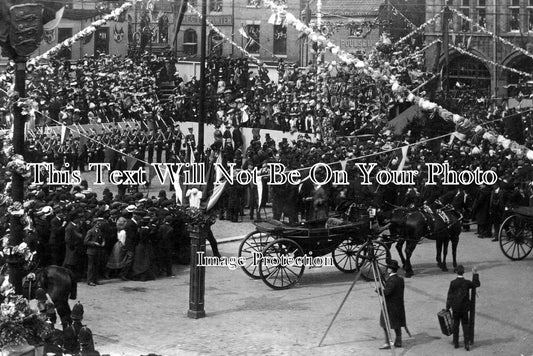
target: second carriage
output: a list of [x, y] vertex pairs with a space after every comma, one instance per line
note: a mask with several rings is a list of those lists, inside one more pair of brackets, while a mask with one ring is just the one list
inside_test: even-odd
[[304, 272], [306, 265], [305, 261], [318, 261], [319, 264], [327, 260], [319, 258], [331, 254], [331, 259], [336, 268], [345, 273], [360, 271], [362, 276], [367, 279], [373, 279], [373, 271], [369, 256], [376, 260], [379, 272], [384, 274], [386, 270], [387, 259], [390, 259], [389, 244], [383, 241], [376, 230], [372, 228], [372, 219], [365, 219], [355, 222], [350, 222], [330, 218], [297, 224], [288, 224], [274, 220], [270, 220], [254, 223], [256, 230], [246, 236], [239, 246], [239, 257], [243, 258], [245, 262], [242, 268], [247, 275], [255, 279], [262, 279], [265, 284], [274, 289], [287, 289], [298, 283]]

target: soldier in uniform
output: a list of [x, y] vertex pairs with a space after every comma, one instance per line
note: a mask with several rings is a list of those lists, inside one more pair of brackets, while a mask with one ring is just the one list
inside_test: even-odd
[[190, 133], [185, 136], [185, 141], [187, 145], [189, 145], [192, 149], [193, 152], [196, 148], [196, 144], [195, 137], [193, 133], [193, 128], [191, 127], [188, 129]]
[[148, 133], [147, 134], [147, 141], [146, 145], [147, 145], [148, 158], [148, 162], [151, 163], [153, 162], [153, 158], [155, 141], [155, 136], [152, 130]]
[[165, 138], [163, 133], [161, 129], [158, 129], [158, 131], [156, 135], [155, 143], [156, 153], [156, 162], [158, 163], [162, 163], [162, 153], [163, 151]]

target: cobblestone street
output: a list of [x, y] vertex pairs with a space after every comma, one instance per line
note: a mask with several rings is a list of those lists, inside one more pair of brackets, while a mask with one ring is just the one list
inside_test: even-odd
[[[94, 331], [97, 350], [104, 354], [119, 355], [136, 355], [152, 353], [163, 355], [386, 355], [391, 352], [377, 350], [383, 343], [383, 333], [379, 325], [379, 307], [373, 283], [362, 281], [357, 283], [320, 349], [318, 344], [347, 291], [355, 275], [342, 273], [331, 267], [306, 270], [298, 286], [289, 290], [273, 291], [261, 281], [248, 278], [240, 269], [232, 270], [221, 267], [208, 267], [206, 273], [205, 318], [197, 320], [187, 318], [189, 287], [189, 267], [176, 265], [176, 277], [144, 282], [103, 281], [104, 285], [93, 287], [80, 283], [78, 296], [85, 308], [85, 323]], [[481, 282], [478, 294], [475, 343], [470, 355], [533, 355], [533, 332], [531, 325], [533, 310], [530, 305], [533, 293], [530, 281], [533, 274], [533, 259], [516, 262], [509, 261], [501, 252], [497, 243], [475, 237], [473, 233], [462, 233], [457, 259], [466, 266], [466, 278], [471, 278], [470, 270], [474, 264], [478, 266]], [[441, 272], [434, 263], [435, 247], [433, 242], [426, 241], [418, 246], [413, 256], [415, 276], [407, 280], [405, 293], [407, 320], [412, 337], [404, 336], [404, 348], [396, 350], [399, 355], [452, 355], [466, 354], [465, 349], [454, 350], [450, 337], [442, 336], [435, 314], [444, 307], [447, 289], [455, 274]], [[226, 256], [236, 256], [239, 242], [221, 243], [221, 253]], [[225, 222], [217, 222], [226, 226], [252, 227], [249, 223], [237, 225]]]

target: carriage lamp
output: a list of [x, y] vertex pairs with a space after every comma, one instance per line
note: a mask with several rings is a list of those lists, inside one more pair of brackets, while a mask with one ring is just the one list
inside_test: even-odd
[[376, 209], [374, 208], [370, 208], [369, 207], [368, 212], [370, 218], [374, 218], [376, 215]]

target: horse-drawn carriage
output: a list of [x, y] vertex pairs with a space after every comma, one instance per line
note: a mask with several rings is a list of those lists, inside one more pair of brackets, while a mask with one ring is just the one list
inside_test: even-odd
[[386, 273], [386, 260], [390, 258], [389, 246], [379, 239], [378, 233], [372, 230], [370, 218], [362, 219], [356, 222], [332, 218], [296, 224], [288, 224], [275, 220], [270, 220], [254, 223], [256, 230], [246, 236], [239, 246], [238, 256], [245, 259], [245, 264], [241, 267], [247, 275], [255, 279], [261, 278], [265, 284], [274, 289], [287, 289], [295, 285], [300, 279], [309, 261], [313, 265], [327, 264], [328, 259], [323, 257], [331, 253], [330, 261], [342, 272], [349, 273], [361, 270], [362, 276], [369, 279], [373, 278], [371, 266], [368, 258], [370, 253], [376, 259], [381, 273]]
[[529, 207], [518, 207], [510, 210], [510, 214], [501, 225], [498, 238], [499, 240], [500, 247], [505, 256], [512, 260], [521, 260], [529, 255], [533, 248], [533, 208]]

